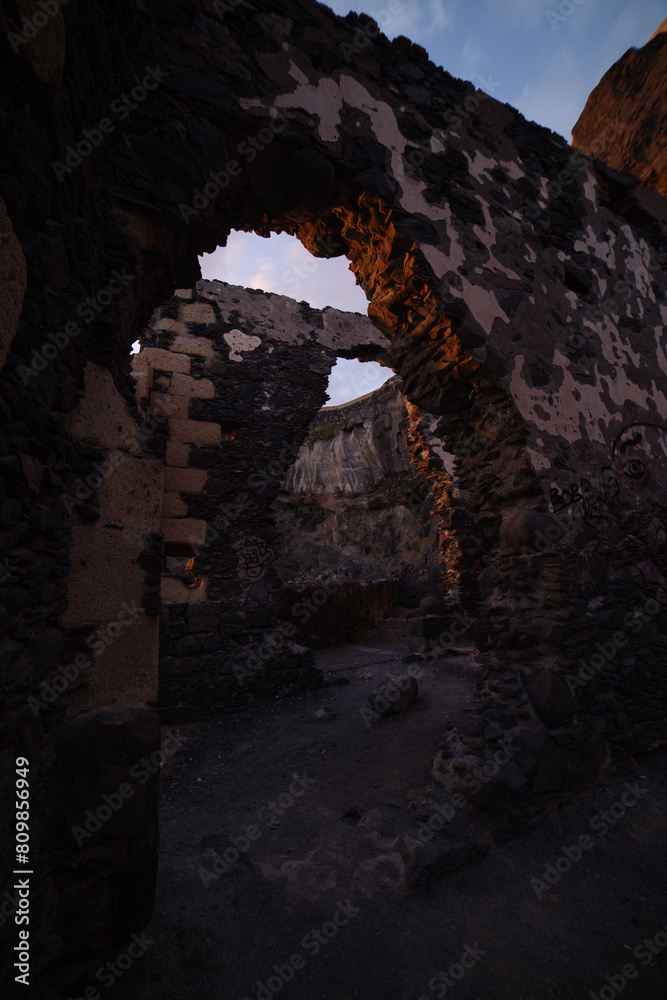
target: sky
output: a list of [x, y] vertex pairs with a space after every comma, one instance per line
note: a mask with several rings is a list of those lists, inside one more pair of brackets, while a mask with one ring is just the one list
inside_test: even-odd
[[[389, 38], [403, 34], [424, 47], [432, 61], [496, 98], [517, 108], [526, 118], [548, 127], [570, 141], [572, 128], [583, 109], [588, 96], [609, 67], [631, 47], [641, 48], [667, 16], [667, 0], [364, 0], [360, 5], [346, 0], [332, 0], [327, 5], [337, 14], [345, 15], [350, 10], [371, 14]], [[200, 258], [203, 277], [284, 294], [318, 308], [330, 305], [340, 309], [367, 313], [367, 299], [356, 283], [345, 258], [323, 259], [313, 258], [294, 237], [274, 234], [269, 240], [250, 234], [233, 232], [226, 247]], [[370, 362], [339, 361], [332, 372], [329, 387], [330, 404], [341, 403], [374, 389], [394, 373]]]

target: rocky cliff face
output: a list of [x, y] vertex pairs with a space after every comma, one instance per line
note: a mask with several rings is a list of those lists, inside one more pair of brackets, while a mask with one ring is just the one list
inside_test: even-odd
[[395, 376], [377, 390], [343, 405], [324, 407], [311, 428], [307, 442], [300, 450], [284, 484], [285, 491], [296, 495], [338, 493], [353, 495], [366, 492], [385, 478], [409, 470], [409, 460], [406, 439], [408, 429], [407, 425], [405, 401], [399, 389], [401, 379]]
[[665, 104], [665, 93], [667, 86], [667, 21], [662, 23], [647, 44], [638, 50], [631, 48], [610, 68], [590, 95], [583, 111], [572, 131], [573, 145], [584, 153], [597, 156], [614, 169], [635, 176], [642, 184], [654, 187], [667, 198], [667, 110]]
[[[408, 418], [406, 401], [400, 390], [402, 379], [395, 377], [376, 390], [344, 405], [322, 408], [313, 421], [308, 436], [286, 478], [274, 508], [280, 533], [278, 567], [285, 579], [306, 575], [318, 577], [345, 576], [366, 579], [400, 576], [399, 602], [412, 606], [425, 594], [443, 590], [443, 561], [440, 549], [440, 526], [430, 480], [410, 462], [410, 452], [427, 448], [432, 464], [444, 470], [442, 440], [433, 440], [431, 449], [415, 436]], [[428, 428], [435, 418], [423, 414], [423, 425]]]

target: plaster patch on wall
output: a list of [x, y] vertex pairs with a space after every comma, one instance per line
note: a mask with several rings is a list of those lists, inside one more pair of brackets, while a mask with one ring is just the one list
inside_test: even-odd
[[223, 338], [229, 345], [231, 349], [229, 357], [232, 361], [242, 362], [244, 359], [238, 351], [249, 352], [254, 351], [261, 343], [261, 338], [248, 335], [239, 330], [233, 330], [224, 334]]
[[297, 83], [302, 85], [309, 83], [308, 77], [303, 72], [291, 59], [290, 64], [289, 74]]
[[602, 239], [598, 239], [592, 228], [589, 224], [586, 228], [587, 239], [581, 238], [574, 243], [573, 249], [577, 252], [585, 252], [592, 250], [597, 257], [605, 262], [612, 270], [616, 270], [613, 249], [615, 245], [616, 239], [615, 235], [611, 232], [607, 234], [608, 240]]
[[590, 170], [588, 169], [586, 173], [586, 180], [584, 181], [583, 188], [585, 196], [593, 205], [595, 211], [597, 207], [596, 192], [597, 183], [594, 176]]
[[520, 275], [501, 264], [493, 252], [493, 248], [497, 243], [498, 230], [494, 225], [491, 216], [488, 204], [482, 196], [478, 194], [476, 198], [480, 205], [484, 214], [485, 220], [485, 231], [479, 226], [473, 226], [473, 231], [481, 243], [486, 247], [489, 254], [489, 260], [486, 267], [491, 268], [497, 272], [501, 272], [512, 280], [521, 281]]
[[476, 151], [474, 161], [467, 152], [465, 155], [469, 162], [470, 173], [480, 182], [485, 182], [494, 183], [492, 176], [483, 176], [497, 165], [495, 160], [485, 157], [480, 151]]
[[456, 231], [448, 226], [448, 234], [451, 239], [450, 253], [447, 255], [442, 251], [430, 244], [422, 244], [420, 248], [431, 266], [437, 278], [441, 278], [447, 273], [453, 270], [457, 270], [465, 259], [465, 254], [458, 241]]
[[525, 172], [520, 168], [517, 162], [512, 160], [508, 161], [500, 161], [500, 166], [505, 169], [511, 179], [516, 180], [525, 176]]
[[332, 78], [324, 78], [317, 81], [317, 86], [309, 83], [299, 85], [291, 94], [279, 94], [275, 102], [276, 107], [299, 108], [317, 116], [319, 120], [319, 136], [325, 142], [336, 142], [338, 138], [338, 126], [340, 122], [340, 111], [343, 99], [340, 87]]
[[538, 473], [543, 470], [551, 468], [551, 462], [541, 453], [529, 447], [526, 447], [526, 451], [529, 459], [534, 469]]
[[657, 325], [654, 329], [656, 340], [656, 352], [660, 368], [667, 374], [667, 342], [662, 343], [660, 339], [665, 337], [665, 328]]
[[650, 301], [655, 302], [650, 275], [646, 265], [650, 255], [648, 248], [644, 240], [637, 242], [629, 226], [624, 225], [620, 228], [629, 243], [626, 249], [630, 251], [630, 257], [626, 257], [625, 264], [627, 270], [633, 274], [636, 286], [641, 297], [648, 297]]
[[500, 317], [505, 323], [509, 323], [509, 319], [499, 305], [494, 292], [479, 285], [474, 285], [465, 278], [462, 278], [463, 288], [463, 298], [470, 309], [475, 319], [489, 336], [495, 319]]

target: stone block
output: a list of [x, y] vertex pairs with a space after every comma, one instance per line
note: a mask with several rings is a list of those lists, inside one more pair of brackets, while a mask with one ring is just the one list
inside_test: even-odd
[[70, 434], [77, 441], [97, 447], [110, 450], [124, 450], [136, 455], [141, 453], [137, 438], [137, 424], [127, 408], [127, 404], [116, 387], [110, 370], [90, 360], [86, 365], [84, 376], [85, 391], [83, 396], [72, 410], [68, 421]]
[[158, 331], [165, 331], [173, 333], [177, 335], [187, 335], [187, 328], [185, 324], [171, 318], [163, 317], [156, 322], [154, 329]]
[[552, 544], [546, 532], [550, 529], [557, 529], [551, 532], [557, 540], [559, 533], [552, 517], [542, 512], [532, 509], [523, 509], [505, 518], [500, 528], [500, 541], [508, 549], [516, 553], [521, 552], [524, 547], [532, 549], [541, 549], [551, 548]]
[[189, 463], [189, 455], [190, 449], [189, 445], [179, 442], [170, 440], [167, 444], [166, 455], [166, 466], [174, 468], [186, 468]]
[[194, 324], [214, 324], [216, 320], [214, 309], [210, 303], [199, 302], [195, 303], [180, 304], [178, 308], [180, 318], [183, 323]]
[[101, 515], [104, 522], [132, 528], [138, 531], [158, 531], [161, 517], [161, 510], [164, 468], [161, 462], [153, 459], [140, 459], [129, 456], [121, 452], [113, 452], [109, 459], [108, 470], [101, 491]]
[[184, 396], [188, 398], [211, 399], [215, 399], [215, 390], [214, 383], [209, 379], [196, 379], [186, 375], [174, 374], [171, 384], [171, 396]]
[[93, 622], [115, 622], [123, 608], [134, 603], [140, 607], [143, 599], [144, 583], [144, 571], [136, 562], [144, 551], [144, 535], [127, 529], [119, 530], [113, 527], [73, 525], [71, 539], [71, 568], [68, 583], [68, 606], [63, 615], [63, 624], [70, 625]]
[[188, 505], [182, 499], [180, 493], [174, 492], [165, 492], [163, 500], [162, 514], [163, 518], [187, 518], [189, 511]]
[[[85, 831], [82, 842], [88, 847], [112, 839], [131, 837], [157, 838], [159, 766], [144, 776], [141, 761], [160, 751], [160, 735], [158, 717], [154, 711], [143, 706], [134, 706], [128, 709], [90, 712], [56, 727], [53, 736], [51, 775], [44, 785], [51, 821], [49, 829], [50, 848], [73, 854], [79, 849], [71, 827], [84, 828], [88, 811], [105, 815], [103, 794], [116, 795], [121, 786], [130, 785], [132, 792], [108, 818], [102, 819], [92, 832]], [[99, 872], [106, 896], [118, 877], [117, 871], [110, 883], [106, 883], [106, 876]], [[81, 881], [91, 879], [95, 864], [92, 855]], [[152, 869], [157, 866], [157, 852], [152, 859]], [[135, 897], [130, 887], [126, 903]], [[149, 917], [152, 903], [144, 907]]]
[[99, 632], [99, 646], [93, 647], [92, 665], [89, 687], [89, 705], [91, 709], [118, 707], [126, 707], [148, 701], [158, 694], [158, 637], [159, 622], [157, 617], [148, 617], [142, 612], [135, 618], [119, 618], [117, 622]]
[[140, 356], [146, 359], [153, 369], [184, 374], [190, 374], [191, 362], [189, 356], [179, 353], [175, 354], [168, 350], [153, 348], [146, 348], [140, 352]]
[[15, 334], [18, 321], [22, 309], [27, 280], [27, 265], [21, 244], [14, 232], [4, 201], [0, 197], [0, 229], [4, 237], [0, 244], [0, 368], [3, 365]]
[[174, 340], [171, 351], [204, 358], [214, 358], [215, 354], [213, 346], [210, 340], [204, 337], [188, 336], [177, 336]]
[[198, 587], [189, 588], [181, 581], [174, 578], [165, 577], [162, 582], [162, 600], [163, 604], [178, 604], [200, 602], [206, 601], [206, 583]]
[[208, 421], [195, 421], [174, 418], [170, 423], [171, 439], [177, 442], [206, 446], [219, 446], [221, 442], [221, 428], [219, 424]]
[[153, 370], [148, 360], [142, 352], [133, 356], [132, 361], [132, 373], [135, 383], [135, 395], [138, 402], [149, 397], [151, 391], [153, 379]]
[[568, 765], [568, 759], [564, 751], [550, 740], [546, 740], [540, 750], [536, 772], [532, 781], [532, 787], [533, 793], [550, 792], [561, 792], [567, 787]]
[[524, 688], [542, 722], [548, 728], [568, 727], [573, 724], [574, 716], [573, 699], [567, 684], [563, 678], [549, 670], [542, 670], [532, 675], [523, 671], [521, 676]]
[[434, 638], [442, 634], [447, 631], [447, 621], [445, 617], [440, 615], [430, 615], [426, 616], [414, 617], [408, 620], [408, 634], [414, 636], [420, 636], [424, 638]]
[[192, 299], [193, 293], [193, 289], [176, 289], [174, 294], [178, 298], [187, 300]]
[[163, 518], [160, 529], [164, 535], [164, 541], [173, 543], [194, 545], [204, 545], [206, 535], [206, 521], [186, 518], [181, 519]]
[[157, 417], [175, 418], [180, 419], [187, 420], [189, 409], [189, 399], [181, 396], [173, 396], [169, 394], [154, 392], [151, 397], [149, 408], [150, 415]]
[[186, 618], [188, 626], [192, 632], [215, 632], [218, 628], [220, 624], [220, 616], [218, 610], [212, 605], [208, 603], [206, 604], [201, 604], [188, 608], [186, 614]]
[[405, 676], [388, 678], [385, 682], [373, 691], [369, 697], [369, 702], [373, 710], [379, 714], [390, 715], [407, 709], [415, 702], [418, 696], [418, 687], [416, 679], [412, 676], [406, 674]]
[[201, 493], [203, 490], [208, 478], [208, 473], [206, 470], [190, 468], [166, 468], [164, 475], [164, 486], [166, 491], [173, 492]]

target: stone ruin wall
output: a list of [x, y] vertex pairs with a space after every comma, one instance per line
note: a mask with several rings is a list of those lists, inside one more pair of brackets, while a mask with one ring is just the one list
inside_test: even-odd
[[[157, 860], [157, 774], [101, 829], [77, 843], [71, 829], [158, 744], [156, 613], [159, 607], [161, 435], [139, 418], [130, 371], [129, 348], [160, 304], [198, 281], [197, 255], [223, 243], [231, 229], [292, 232], [317, 255], [346, 254], [369, 299], [369, 317], [390, 342], [385, 359], [402, 378], [409, 402], [440, 417], [438, 432], [455, 458], [462, 504], [450, 514], [450, 531], [467, 539], [484, 609], [476, 639], [487, 671], [477, 712], [451, 737], [440, 772], [456, 788], [464, 769], [488, 753], [499, 733], [522, 734], [523, 748], [482, 806], [505, 837], [522, 831], [555, 803], [589, 786], [610, 763], [623, 767], [665, 739], [665, 615], [658, 597], [665, 570], [665, 204], [663, 199], [430, 63], [424, 50], [401, 38], [389, 42], [366, 17], [339, 18], [307, 0], [258, 0], [240, 5], [221, 22], [209, 0], [120, 0], [114, 19], [100, 19], [95, 5], [66, 5], [30, 43], [14, 49], [6, 36], [17, 29], [15, 4], [0, 3], [3, 109], [0, 127], [2, 322], [0, 560], [2, 564], [3, 775], [10, 776], [17, 753], [31, 760], [36, 867], [32, 889], [35, 998], [51, 1000], [79, 974], [82, 982], [150, 917]], [[158, 84], [94, 151], [75, 153], [82, 137], [151, 67]], [[141, 672], [121, 650], [121, 620], [144, 651]], [[4, 949], [12, 937], [11, 892], [0, 933]], [[91, 664], [64, 674], [80, 652]], [[623, 654], [609, 659], [601, 651], [613, 640]], [[7, 829], [2, 832], [2, 859], [12, 853]], [[583, 658], [591, 679], [576, 685]]]
[[[141, 339], [142, 349], [133, 359], [139, 409], [146, 423], [162, 441], [165, 463], [161, 531], [164, 536], [158, 708], [164, 721], [190, 721], [210, 709], [232, 708], [266, 695], [316, 686], [321, 678], [302, 642], [316, 638], [315, 645], [336, 641], [331, 621], [337, 616], [347, 622], [343, 639], [380, 621], [397, 603], [397, 586], [340, 584], [325, 613], [311, 605], [309, 588], [285, 587], [275, 568], [279, 538], [274, 503], [325, 397], [328, 375], [338, 356], [364, 353], [382, 357], [390, 342], [363, 316], [331, 309], [317, 310], [282, 296], [229, 286], [222, 282], [200, 281], [194, 290], [177, 290], [174, 298], [157, 310]], [[317, 621], [321, 620], [322, 636], [317, 640]]]

